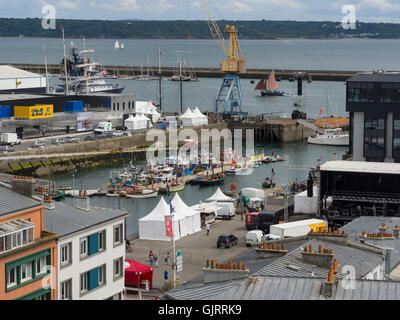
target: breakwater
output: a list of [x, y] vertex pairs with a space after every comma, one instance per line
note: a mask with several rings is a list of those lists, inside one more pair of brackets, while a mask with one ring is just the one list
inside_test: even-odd
[[[344, 81], [359, 71], [342, 71], [320, 70], [301, 70], [303, 69], [293, 70], [275, 69], [275, 75], [283, 80], [287, 80], [293, 77], [293, 73], [301, 71], [307, 73], [307, 79], [321, 81]], [[140, 74], [143, 67], [139, 66], [103, 66], [103, 70], [107, 70], [110, 74], [114, 74], [121, 76], [128, 75], [133, 73], [136, 75]], [[199, 77], [218, 78], [224, 75], [219, 68], [193, 68], [194, 73]], [[271, 69], [247, 69], [246, 73], [240, 74], [240, 78], [255, 79], [260, 79], [264, 77], [272, 71]], [[42, 64], [10, 64], [12, 66], [36, 73], [45, 74], [45, 66]], [[177, 72], [176, 68], [170, 67], [161, 67], [161, 75], [164, 77], [169, 77]], [[52, 64], [48, 66], [48, 72], [51, 74], [59, 74], [62, 70], [63, 66], [59, 64], [56, 65]], [[150, 72], [155, 75], [158, 75], [158, 67], [150, 67]]]

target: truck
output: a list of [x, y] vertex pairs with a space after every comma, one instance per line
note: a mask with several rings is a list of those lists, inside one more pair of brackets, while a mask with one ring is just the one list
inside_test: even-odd
[[11, 145], [11, 146], [16, 144], [20, 144], [21, 142], [22, 141], [18, 138], [17, 133], [2, 133], [1, 138], [1, 142], [2, 144]]
[[317, 232], [325, 232], [327, 228], [328, 224], [326, 221], [318, 219], [307, 219], [291, 222], [286, 223], [271, 225], [270, 228], [270, 233], [277, 236], [281, 239], [291, 237], [306, 236], [311, 230]]
[[258, 229], [263, 231], [266, 235], [270, 233], [270, 226], [271, 226], [280, 222], [279, 221], [283, 220], [284, 216], [284, 214], [283, 209], [279, 210], [267, 210], [259, 212], [257, 216], [257, 227]]
[[110, 121], [106, 121], [102, 122], [99, 122], [95, 130], [94, 131], [95, 133], [100, 134], [104, 132], [112, 132], [112, 122]]

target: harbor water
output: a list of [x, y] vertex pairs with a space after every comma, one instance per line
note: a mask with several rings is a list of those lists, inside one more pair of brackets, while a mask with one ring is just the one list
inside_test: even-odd
[[[256, 145], [256, 151], [264, 150], [266, 155], [274, 154], [289, 157], [289, 164], [303, 165], [308, 166], [315, 166], [319, 158], [322, 162], [333, 160], [335, 156], [340, 159], [346, 151], [348, 147], [343, 147], [312, 145], [305, 141], [298, 143], [272, 144], [264, 145]], [[271, 177], [272, 167], [275, 172], [274, 179], [278, 186], [286, 183], [286, 173], [289, 182], [302, 181], [307, 178], [308, 170], [295, 171], [291, 170], [285, 171], [285, 161], [264, 164], [254, 170], [251, 175], [230, 176], [226, 176], [224, 184], [220, 186], [223, 191], [229, 191], [231, 184], [235, 184], [238, 191], [245, 187], [261, 188], [262, 183], [266, 177]], [[130, 214], [127, 221], [127, 235], [132, 238], [138, 234], [138, 220], [148, 214], [155, 206], [158, 202], [161, 195], [156, 198], [141, 199], [123, 198], [102, 196], [90, 197], [91, 205], [96, 206], [102, 206], [110, 208], [125, 208]], [[122, 173], [128, 165], [128, 162], [112, 168], [92, 169], [87, 169], [77, 172], [74, 177], [72, 173], [55, 177], [57, 185], [69, 185], [76, 189], [82, 187], [88, 190], [104, 187], [109, 179], [111, 170], [117, 170]], [[210, 197], [216, 190], [217, 186], [186, 185], [184, 190], [178, 193], [187, 205], [194, 205]], [[64, 201], [73, 204], [73, 199], [67, 197]], [[136, 165], [146, 165], [140, 162]]]

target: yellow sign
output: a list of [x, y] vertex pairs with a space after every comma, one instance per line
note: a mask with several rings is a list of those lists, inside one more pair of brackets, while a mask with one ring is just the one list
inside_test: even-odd
[[32, 119], [37, 119], [53, 117], [53, 105], [36, 105], [34, 106], [15, 106], [14, 109], [14, 114], [15, 118]]

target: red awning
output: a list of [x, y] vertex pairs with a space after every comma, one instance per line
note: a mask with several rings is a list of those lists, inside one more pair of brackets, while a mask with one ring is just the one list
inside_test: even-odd
[[124, 263], [125, 281], [125, 285], [129, 285], [137, 287], [139, 286], [139, 282], [143, 282], [145, 280], [149, 281], [149, 287], [152, 288], [152, 284], [153, 268], [149, 266], [140, 263], [134, 260], [125, 260]]

